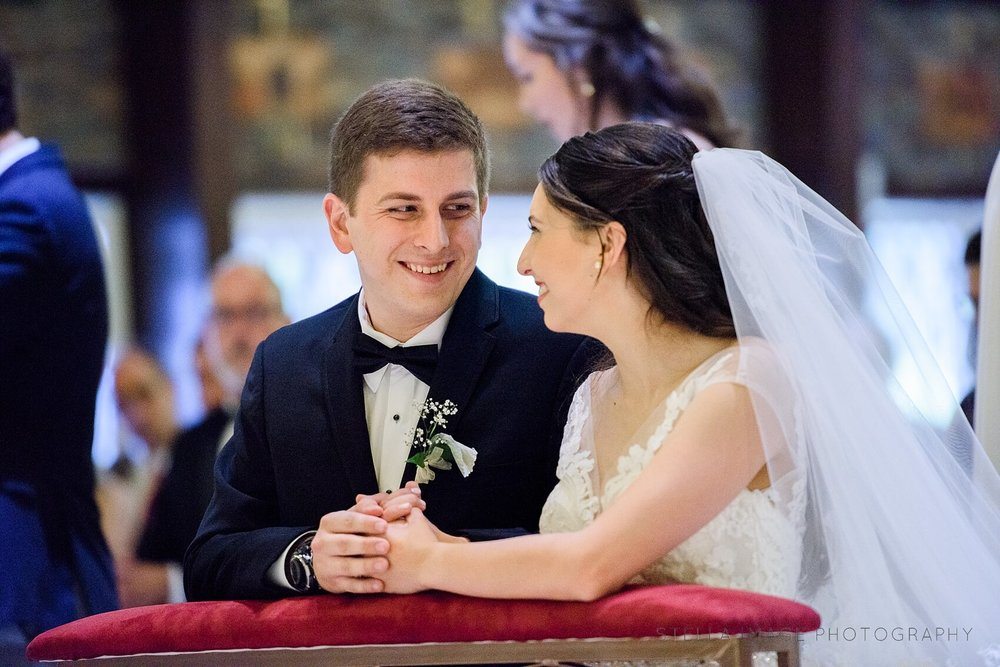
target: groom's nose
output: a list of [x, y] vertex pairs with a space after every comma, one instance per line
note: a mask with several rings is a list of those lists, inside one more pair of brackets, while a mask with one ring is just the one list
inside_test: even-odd
[[414, 241], [416, 245], [427, 250], [432, 253], [438, 252], [448, 247], [450, 242], [447, 228], [444, 220], [439, 212], [433, 212], [425, 216], [420, 222], [416, 237]]

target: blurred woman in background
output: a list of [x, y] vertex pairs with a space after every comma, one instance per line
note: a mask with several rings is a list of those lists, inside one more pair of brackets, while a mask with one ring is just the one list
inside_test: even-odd
[[705, 76], [685, 64], [659, 30], [645, 22], [635, 0], [515, 0], [505, 17], [504, 55], [508, 66], [520, 84], [520, 109], [547, 127], [560, 142], [582, 133], [626, 121], [651, 121], [678, 129], [692, 140], [699, 149], [736, 145], [737, 130], [728, 122], [717, 94]]

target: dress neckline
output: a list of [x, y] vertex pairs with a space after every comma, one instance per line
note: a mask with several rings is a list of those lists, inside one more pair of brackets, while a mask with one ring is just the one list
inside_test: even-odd
[[[591, 483], [586, 490], [587, 494], [597, 500], [601, 507], [605, 510], [605, 500], [608, 496], [609, 483], [620, 479], [630, 473], [628, 461], [638, 458], [652, 456], [672, 428], [674, 424], [693, 399], [693, 395], [678, 404], [679, 396], [691, 386], [692, 382], [703, 374], [710, 375], [733, 354], [739, 350], [740, 344], [736, 343], [714, 353], [701, 362], [692, 370], [654, 407], [630, 436], [624, 449], [615, 459], [613, 468], [604, 472], [609, 474], [603, 479], [596, 455], [596, 445], [592, 427], [589, 435], [593, 445], [584, 449], [585, 454], [592, 462]], [[603, 384], [618, 373], [617, 366], [593, 374], [588, 378], [586, 396], [588, 412], [593, 415], [594, 379]], [[663, 415], [655, 428], [650, 428], [650, 420], [661, 411]], [[641, 444], [638, 436], [644, 433], [649, 434]]]

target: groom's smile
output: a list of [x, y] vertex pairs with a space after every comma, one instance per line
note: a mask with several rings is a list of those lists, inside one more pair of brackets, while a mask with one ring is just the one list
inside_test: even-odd
[[430, 266], [426, 265], [422, 265], [410, 262], [407, 262], [403, 264], [411, 271], [425, 275], [434, 275], [442, 272], [447, 269], [451, 262], [446, 262]]

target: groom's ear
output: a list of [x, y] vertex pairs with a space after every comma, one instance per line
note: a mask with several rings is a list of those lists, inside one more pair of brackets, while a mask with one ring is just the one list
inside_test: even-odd
[[337, 196], [331, 193], [325, 196], [323, 202], [324, 212], [328, 222], [329, 233], [334, 244], [341, 253], [348, 254], [354, 249], [350, 237], [350, 232], [348, 226], [349, 209], [347, 203]]
[[603, 264], [606, 270], [618, 265], [625, 258], [625, 243], [627, 236], [627, 232], [622, 224], [616, 221], [611, 221], [603, 228], [601, 238], [603, 249]]

